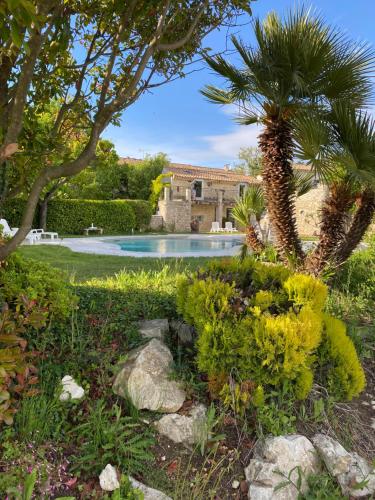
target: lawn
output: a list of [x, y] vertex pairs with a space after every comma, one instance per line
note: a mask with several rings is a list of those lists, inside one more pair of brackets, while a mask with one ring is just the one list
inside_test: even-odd
[[204, 265], [211, 258], [193, 258], [195, 257], [177, 259], [175, 258], [140, 258], [104, 255], [99, 255], [74, 252], [67, 248], [63, 247], [54, 247], [47, 245], [39, 245], [35, 246], [23, 246], [17, 251], [26, 257], [40, 260], [60, 269], [67, 272], [77, 282], [81, 282], [93, 278], [105, 278], [124, 270], [127, 271], [151, 271], [160, 270], [167, 264], [173, 272], [179, 272], [185, 269], [194, 270]]

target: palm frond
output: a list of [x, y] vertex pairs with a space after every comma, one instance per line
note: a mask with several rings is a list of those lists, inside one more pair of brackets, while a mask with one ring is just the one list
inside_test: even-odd
[[292, 181], [293, 191], [297, 197], [303, 196], [303, 195], [308, 193], [312, 189], [314, 188], [316, 184], [315, 180], [315, 176], [313, 172], [303, 172], [296, 169], [293, 173], [293, 177]]
[[248, 226], [251, 222], [251, 217], [254, 216], [258, 220], [260, 219], [265, 210], [265, 201], [263, 191], [260, 186], [250, 186], [246, 191], [244, 196], [238, 200], [235, 206], [232, 211], [232, 215], [236, 222], [237, 222], [242, 226]]
[[226, 90], [222, 89], [209, 85], [208, 84], [205, 88], [200, 91], [202, 95], [212, 102], [225, 105], [226, 104], [231, 104], [233, 101], [233, 99], [230, 92]]

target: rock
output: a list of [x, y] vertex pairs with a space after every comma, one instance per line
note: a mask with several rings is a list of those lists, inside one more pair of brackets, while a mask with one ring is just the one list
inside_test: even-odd
[[144, 497], [144, 500], [172, 500], [171, 498], [160, 491], [146, 486], [135, 479], [129, 476], [129, 479], [133, 487], [139, 490], [143, 493]]
[[120, 486], [117, 476], [117, 474], [116, 470], [111, 464], [107, 464], [105, 468], [102, 471], [99, 476], [99, 480], [100, 486], [104, 491], [113, 491], [119, 488]]
[[[349, 453], [340, 443], [329, 436], [321, 434], [316, 434], [313, 438], [314, 445], [331, 475], [335, 476], [341, 488], [343, 495], [348, 495], [352, 498], [366, 497], [375, 494], [375, 470], [371, 468], [367, 461], [355, 453]], [[363, 484], [363, 488], [358, 488], [359, 484]]]
[[192, 407], [188, 416], [177, 414], [176, 413], [164, 416], [154, 424], [159, 433], [167, 437], [176, 443], [182, 443], [188, 445], [192, 445], [198, 443], [202, 438], [205, 431], [206, 411], [206, 407], [201, 404]]
[[115, 393], [123, 397], [129, 397], [136, 408], [171, 413], [178, 411], [181, 407], [185, 399], [185, 393], [178, 382], [170, 379], [171, 371], [171, 367], [173, 360], [170, 350], [159, 339], [151, 339], [147, 344], [139, 347], [129, 352], [127, 360], [122, 364], [113, 384], [113, 389]]
[[171, 323], [171, 327], [176, 333], [181, 344], [188, 344], [193, 342], [193, 327], [179, 320], [172, 320]]
[[152, 320], [144, 320], [139, 323], [139, 332], [143, 338], [156, 338], [160, 340], [164, 340], [164, 336], [169, 330], [169, 326], [168, 319], [156, 319]]
[[297, 500], [299, 493], [293, 485], [288, 485], [274, 492], [274, 488], [285, 481], [291, 471], [292, 471], [290, 478], [295, 482], [298, 478], [298, 474], [297, 467], [300, 467], [303, 477], [301, 492], [306, 492], [307, 486], [306, 477], [310, 474], [320, 472], [320, 462], [316, 452], [311, 442], [305, 437], [301, 435], [289, 435], [287, 436], [269, 437], [262, 443], [259, 441], [254, 450], [254, 455], [245, 471], [246, 478], [249, 483], [248, 498], [252, 500]]
[[238, 489], [240, 485], [240, 482], [238, 480], [234, 480], [232, 483], [232, 489]]
[[84, 389], [76, 383], [72, 376], [67, 375], [62, 378], [61, 382], [62, 386], [62, 391], [59, 397], [60, 401], [76, 400], [81, 399], [84, 395]]

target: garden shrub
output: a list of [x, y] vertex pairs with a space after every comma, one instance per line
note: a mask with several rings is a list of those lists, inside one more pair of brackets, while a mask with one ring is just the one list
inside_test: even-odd
[[[63, 234], [82, 234], [84, 228], [88, 227], [93, 223], [95, 226], [103, 228], [105, 233], [128, 233], [135, 229], [143, 228], [148, 225], [151, 215], [151, 206], [148, 201], [140, 200], [91, 200], [58, 199], [49, 201], [47, 216], [47, 230], [56, 231]], [[25, 205], [25, 201], [17, 198], [9, 201], [5, 204], [3, 216], [9, 221], [9, 225], [19, 227]], [[33, 222], [33, 227], [38, 227], [37, 214]]]
[[11, 310], [6, 303], [2, 307], [0, 319], [0, 425], [4, 422], [8, 425], [13, 424], [13, 416], [16, 411], [20, 397], [24, 395], [32, 395], [34, 392], [34, 384], [38, 381], [35, 375], [36, 369], [30, 364], [29, 355], [26, 351], [27, 342], [22, 336], [25, 332], [27, 327], [31, 326], [35, 329], [45, 326], [45, 318], [43, 312], [39, 310], [33, 302], [28, 301], [24, 298], [20, 298], [15, 305], [15, 310]]
[[13, 253], [3, 265], [0, 269], [0, 301], [8, 303], [12, 309], [17, 300], [21, 297], [25, 297], [29, 300], [34, 302], [44, 313], [47, 320], [63, 320], [68, 317], [72, 309], [76, 304], [77, 300], [72, 290], [68, 284], [65, 274], [48, 265], [32, 259], [26, 259], [17, 253]]
[[109, 201], [97, 200], [54, 200], [49, 203], [48, 209], [47, 222], [48, 229], [68, 234], [82, 234], [83, 229], [88, 227], [93, 223], [95, 226], [103, 228], [105, 233], [127, 233], [136, 228], [136, 219], [134, 211], [130, 204], [125, 200], [113, 200]]
[[[288, 384], [295, 397], [302, 399], [306, 398], [312, 387], [317, 362], [329, 366], [329, 386], [333, 387], [332, 379], [341, 389], [332, 391], [341, 398], [348, 399], [363, 388], [359, 375], [353, 373], [361, 369], [352, 341], [346, 336], [345, 329], [341, 331], [340, 350], [336, 341], [329, 341], [332, 332], [327, 326], [328, 316], [323, 313], [328, 288], [318, 280], [310, 276], [292, 273], [283, 266], [261, 264], [249, 258], [242, 261], [216, 261], [190, 278], [182, 278], [178, 285], [177, 302], [178, 310], [187, 322], [195, 326], [197, 333], [197, 363], [200, 370], [207, 373], [213, 387], [218, 380], [225, 381], [225, 377], [234, 377], [237, 382], [251, 381], [258, 386], [280, 388]], [[345, 377], [341, 372], [346, 359], [349, 364], [349, 374]], [[326, 345], [325, 351], [320, 350]]]
[[322, 378], [328, 385], [330, 392], [340, 399], [350, 400], [361, 393], [365, 386], [365, 376], [364, 371], [360, 363], [355, 349], [353, 343], [346, 333], [346, 325], [341, 321], [326, 314], [323, 317], [324, 324], [323, 335], [323, 340], [319, 350], [318, 360], [322, 370]]
[[150, 222], [152, 214], [152, 207], [150, 202], [145, 200], [125, 200], [130, 205], [134, 212], [136, 220], [134, 229], [138, 230], [142, 230], [149, 227]]

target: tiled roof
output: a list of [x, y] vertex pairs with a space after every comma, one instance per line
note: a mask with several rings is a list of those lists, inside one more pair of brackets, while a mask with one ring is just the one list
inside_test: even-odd
[[[254, 184], [260, 184], [262, 179], [237, 173], [232, 170], [224, 168], [216, 168], [197, 166], [188, 164], [174, 163], [170, 163], [168, 167], [165, 170], [165, 174], [170, 172], [174, 174], [179, 178], [188, 179], [186, 180], [202, 179], [210, 181], [235, 182], [244, 182]], [[128, 157], [119, 159], [121, 163], [136, 164], [143, 160]], [[300, 164], [294, 164], [294, 169], [305, 171], [310, 171], [310, 167], [308, 165]]]

